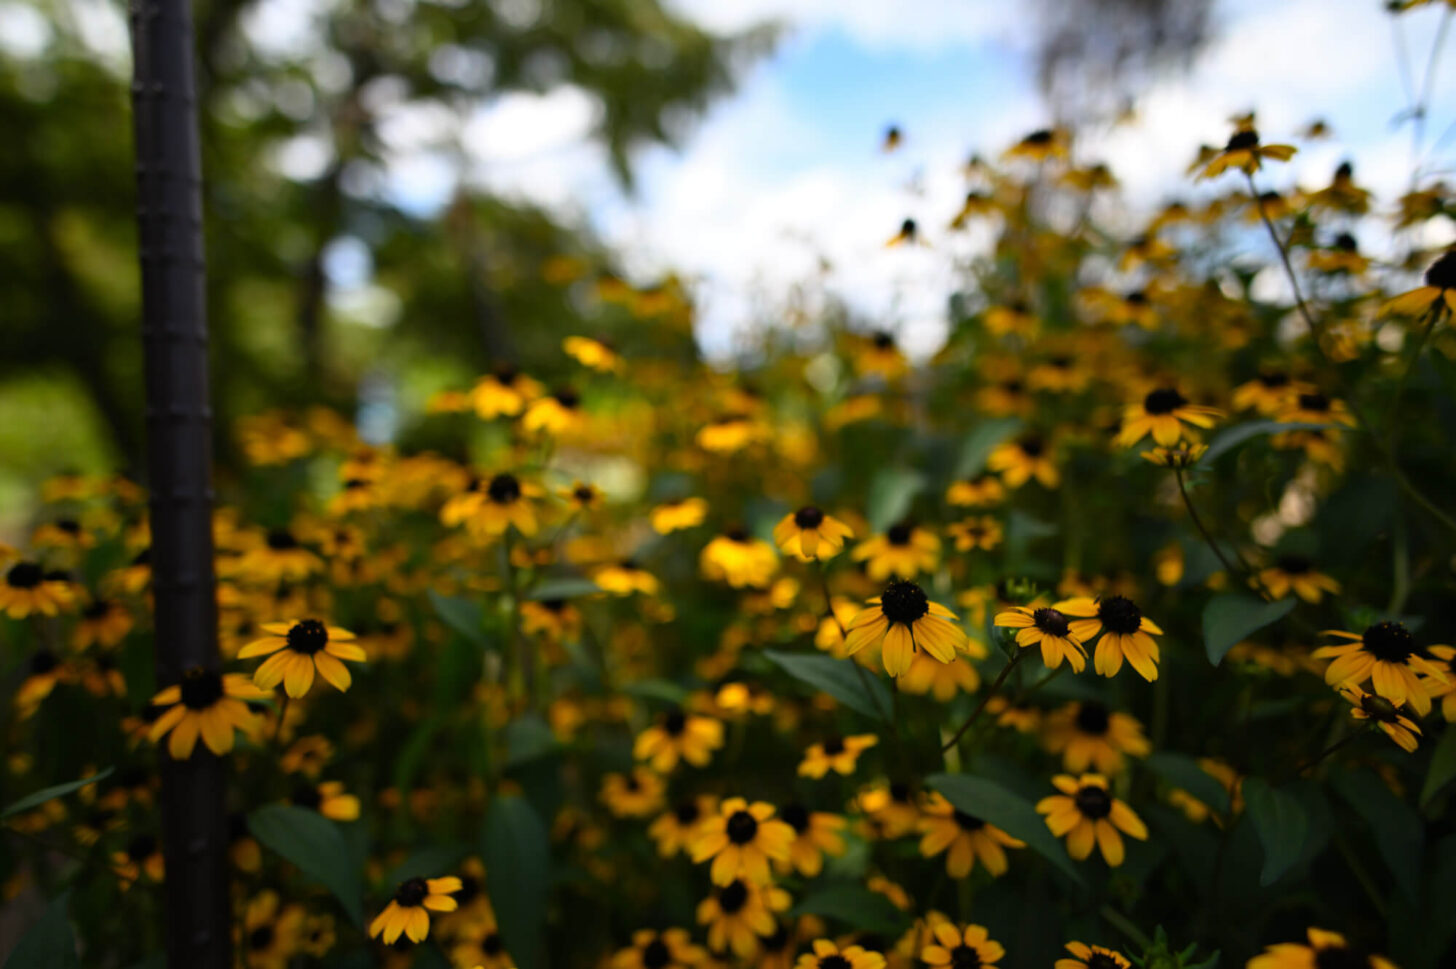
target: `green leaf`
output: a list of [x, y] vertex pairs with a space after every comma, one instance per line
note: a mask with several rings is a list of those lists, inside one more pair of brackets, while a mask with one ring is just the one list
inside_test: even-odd
[[867, 498], [867, 518], [872, 529], [876, 532], [882, 532], [906, 516], [915, 498], [926, 486], [926, 477], [919, 472], [905, 468], [891, 466], [880, 469], [871, 480]]
[[430, 602], [436, 613], [445, 624], [472, 643], [484, 649], [490, 644], [484, 630], [484, 615], [482, 607], [475, 602], [466, 598], [443, 596], [431, 588], [427, 593]]
[[50, 902], [42, 916], [19, 939], [5, 963], [5, 969], [79, 969], [80, 965], [75, 938], [68, 914], [69, 892], [64, 892]]
[[1264, 861], [1260, 876], [1260, 885], [1265, 886], [1272, 884], [1298, 860], [1309, 829], [1308, 817], [1297, 799], [1289, 792], [1273, 788], [1260, 777], [1245, 778], [1242, 788], [1246, 808], [1264, 850]]
[[622, 692], [640, 699], [652, 700], [674, 705], [680, 705], [685, 702], [689, 694], [687, 689], [666, 679], [652, 678], [628, 684], [622, 687]]
[[792, 911], [791, 915], [816, 915], [841, 921], [849, 928], [897, 938], [904, 930], [910, 918], [903, 913], [884, 895], [854, 884], [839, 884], [824, 888], [805, 897]]
[[994, 448], [1019, 432], [1023, 424], [1019, 418], [1006, 417], [981, 421], [966, 437], [962, 443], [955, 467], [955, 473], [958, 478], [973, 478], [984, 470], [986, 459]]
[[526, 713], [509, 722], [504, 728], [503, 732], [506, 739], [507, 755], [505, 765], [507, 770], [560, 752], [562, 747], [550, 727], [542, 717], [533, 713]]
[[892, 701], [888, 690], [877, 675], [856, 667], [852, 660], [835, 658], [817, 653], [804, 654], [767, 650], [763, 655], [797, 679], [829, 695], [846, 706], [868, 717], [884, 721], [892, 707]]
[[1011, 835], [1026, 842], [1029, 847], [1046, 858], [1076, 883], [1081, 884], [1082, 879], [1061, 843], [1050, 831], [1043, 816], [1037, 812], [1031, 802], [984, 778], [965, 775], [940, 773], [927, 777], [927, 783], [942, 794], [958, 809], [987, 821]]
[[1434, 748], [1419, 799], [1419, 804], [1423, 810], [1430, 804], [1431, 800], [1456, 778], [1456, 729], [1449, 726], [1443, 731], [1441, 739]]
[[1215, 596], [1205, 606], [1202, 618], [1203, 635], [1208, 658], [1213, 665], [1218, 665], [1230, 649], [1254, 632], [1278, 621], [1293, 610], [1297, 601], [1292, 597], [1272, 602], [1265, 602], [1254, 597], [1239, 593], [1227, 593]]
[[1337, 426], [1329, 423], [1283, 422], [1267, 420], [1242, 423], [1226, 429], [1216, 436], [1210, 443], [1207, 450], [1195, 466], [1202, 468], [1210, 467], [1217, 458], [1226, 453], [1237, 448], [1253, 438], [1261, 435], [1303, 430], [1321, 430]]
[[596, 583], [585, 577], [564, 576], [560, 577], [545, 577], [526, 594], [528, 599], [539, 601], [552, 600], [564, 600], [599, 594], [603, 591]]
[[1331, 778], [1331, 784], [1342, 798], [1348, 802], [1369, 826], [1380, 854], [1396, 883], [1411, 901], [1419, 902], [1421, 865], [1424, 846], [1424, 825], [1416, 811], [1394, 794], [1378, 776], [1368, 770], [1335, 772]]
[[47, 787], [19, 799], [0, 811], [0, 820], [21, 813], [53, 799], [69, 794], [81, 788], [106, 778], [114, 771], [109, 767], [99, 772], [81, 779]]
[[1202, 769], [1194, 758], [1183, 754], [1162, 751], [1151, 754], [1143, 762], [1168, 783], [1187, 792], [1220, 814], [1227, 815], [1230, 805], [1228, 792], [1220, 782]]
[[272, 804], [255, 809], [247, 817], [248, 828], [259, 842], [297, 867], [305, 876], [331, 890], [355, 925], [363, 927], [359, 873], [349, 860], [352, 856], [338, 827], [334, 822], [315, 811], [294, 805]]
[[495, 798], [487, 810], [482, 837], [482, 853], [487, 875], [487, 889], [496, 912], [504, 946], [520, 969], [540, 969], [544, 964], [544, 933], [547, 897], [550, 885], [550, 849], [547, 829], [535, 811], [525, 799], [517, 795], [503, 795]]

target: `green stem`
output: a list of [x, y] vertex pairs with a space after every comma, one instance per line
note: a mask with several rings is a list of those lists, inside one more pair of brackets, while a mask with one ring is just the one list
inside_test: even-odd
[[1152, 940], [1144, 933], [1126, 916], [1109, 904], [1103, 904], [1099, 910], [1101, 917], [1124, 934], [1136, 945], [1145, 951], [1152, 947]]
[[997, 694], [1008, 678], [1012, 671], [1026, 655], [1026, 649], [1018, 649], [1017, 653], [1010, 659], [1000, 672], [981, 701], [949, 741], [944, 744], [941, 749], [942, 753], [954, 748], [961, 738], [978, 719], [991, 699]]

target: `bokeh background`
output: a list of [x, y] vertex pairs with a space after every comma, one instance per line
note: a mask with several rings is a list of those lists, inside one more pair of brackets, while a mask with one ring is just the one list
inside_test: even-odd
[[[228, 426], [238, 415], [324, 403], [357, 421], [366, 440], [414, 443], [429, 396], [497, 365], [541, 366], [570, 332], [605, 336], [629, 353], [650, 319], [669, 318], [681, 351], [730, 365], [751, 360], [759, 334], [790, 321], [825, 317], [892, 331], [915, 356], [937, 348], [967, 259], [989, 240], [934, 224], [964, 193], [963, 163], [1054, 122], [1075, 127], [1079, 159], [1106, 161], [1123, 180], [1100, 218], [1129, 225], [1166, 198], [1198, 191], [1182, 174], [1201, 144], [1223, 142], [1231, 115], [1257, 109], [1260, 129], [1274, 142], [1321, 119], [1332, 133], [1279, 173], [1285, 184], [1322, 185], [1342, 159], [1386, 200], [1406, 189], [1415, 170], [1441, 175], [1456, 160], [1456, 62], [1424, 69], [1446, 13], [1442, 3], [1394, 19], [1379, 0], [896, 0], [204, 0], [196, 5], [220, 473], [238, 460]], [[125, 7], [114, 0], [0, 1], [0, 249], [0, 538], [24, 531], [39, 479], [61, 471], [137, 470], [141, 453], [142, 400]], [[884, 247], [903, 219], [920, 217], [926, 246]], [[1456, 239], [1450, 220], [1432, 221], [1426, 246]], [[893, 152], [882, 141], [891, 126], [903, 136]], [[1381, 244], [1373, 221], [1361, 248]]]

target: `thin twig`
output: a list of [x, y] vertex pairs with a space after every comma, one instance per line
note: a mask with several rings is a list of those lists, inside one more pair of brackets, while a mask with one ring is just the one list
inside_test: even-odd
[[949, 741], [942, 746], [942, 753], [946, 752], [953, 748], [967, 731], [977, 720], [992, 698], [996, 696], [1014, 668], [1026, 654], [1026, 649], [1018, 649], [1017, 653], [1006, 664], [991, 685], [987, 693], [970, 715]]

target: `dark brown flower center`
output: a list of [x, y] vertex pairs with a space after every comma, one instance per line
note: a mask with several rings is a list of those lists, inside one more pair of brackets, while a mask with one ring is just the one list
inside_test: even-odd
[[1018, 442], [1018, 446], [1025, 456], [1034, 459], [1040, 457], [1044, 451], [1045, 446], [1042, 440], [1034, 438], [1025, 438]]
[[289, 650], [311, 656], [324, 648], [328, 642], [328, 632], [324, 624], [316, 620], [308, 619], [297, 623], [285, 634]]
[[671, 953], [667, 945], [659, 938], [656, 938], [641, 950], [641, 961], [645, 969], [662, 969], [671, 962]]
[[1330, 400], [1326, 395], [1319, 393], [1298, 394], [1298, 404], [1300, 409], [1309, 411], [1322, 412], [1330, 409]]
[[288, 529], [269, 529], [266, 538], [266, 543], [270, 549], [280, 551], [298, 548], [298, 542]]
[[843, 738], [837, 735], [826, 738], [822, 744], [822, 749], [825, 754], [829, 756], [834, 756], [842, 753], [845, 749]]
[[675, 737], [680, 735], [684, 732], [686, 724], [686, 717], [682, 710], [674, 710], [666, 715], [663, 724], [663, 729], [670, 735]]
[[1142, 615], [1138, 606], [1124, 596], [1114, 596], [1098, 601], [1098, 617], [1107, 630], [1117, 634], [1128, 635], [1138, 631], [1141, 627]]
[[698, 804], [692, 800], [679, 803], [674, 810], [674, 815], [679, 825], [685, 826], [695, 823], [701, 815]]
[[811, 506], [807, 506], [798, 510], [794, 516], [795, 525], [802, 529], [815, 529], [824, 521], [824, 513], [818, 508]]
[[289, 797], [290, 802], [295, 805], [315, 810], [319, 808], [322, 802], [322, 796], [317, 788], [305, 783], [294, 788]]
[[490, 500], [495, 503], [505, 505], [511, 504], [520, 498], [522, 493], [519, 481], [511, 474], [502, 473], [496, 475], [491, 479], [487, 488], [487, 494]]
[[481, 946], [483, 952], [489, 956], [495, 956], [504, 951], [503, 941], [498, 932], [489, 932], [482, 941]]
[[797, 833], [801, 834], [808, 829], [810, 819], [808, 810], [801, 804], [791, 803], [783, 808], [780, 812], [780, 817], [794, 829]]
[[1107, 733], [1110, 722], [1110, 713], [1107, 707], [1100, 703], [1093, 701], [1084, 701], [1079, 705], [1075, 720], [1078, 731], [1085, 734], [1101, 737]]
[[43, 580], [44, 572], [38, 564], [26, 561], [15, 563], [8, 571], [6, 577], [7, 584], [14, 588], [28, 589], [37, 587]]
[[1255, 149], [1259, 144], [1259, 137], [1256, 131], [1249, 128], [1235, 132], [1229, 139], [1225, 148], [1226, 152]]
[[1168, 388], [1160, 388], [1147, 394], [1144, 401], [1144, 410], [1151, 415], [1161, 415], [1171, 413], [1189, 402], [1176, 389]]
[[1382, 661], [1404, 665], [1416, 649], [1413, 637], [1403, 624], [1396, 622], [1383, 622], [1368, 627], [1361, 636], [1364, 650]]
[[402, 907], [419, 907], [429, 893], [428, 885], [425, 879], [417, 877], [408, 880], [400, 884], [393, 900]]
[[222, 676], [215, 671], [195, 667], [184, 672], [181, 684], [181, 702], [191, 710], [204, 710], [214, 705], [224, 694]]
[[753, 841], [758, 831], [758, 821], [748, 811], [740, 810], [733, 813], [729, 818], [725, 826], [726, 834], [731, 842], [738, 845], [748, 844]]
[[1456, 289], [1456, 250], [1450, 250], [1445, 253], [1430, 266], [1425, 275], [1424, 280], [1427, 285], [1445, 290]]
[[1281, 571], [1289, 575], [1303, 575], [1309, 573], [1313, 567], [1310, 560], [1303, 556], [1292, 554], [1280, 555], [1276, 560], [1276, 567]]
[[1262, 386], [1268, 389], [1276, 389], [1286, 387], [1289, 383], [1290, 379], [1287, 373], [1280, 372], [1266, 372], [1260, 374], [1257, 378]]
[[976, 948], [964, 944], [954, 947], [951, 951], [951, 969], [978, 969], [982, 964], [980, 953]]
[[574, 409], [580, 404], [580, 396], [575, 390], [568, 388], [564, 388], [556, 391], [552, 396], [563, 407], [569, 409]]
[[899, 523], [892, 526], [887, 530], [886, 537], [889, 544], [898, 547], [902, 547], [910, 543], [914, 527], [908, 523]]
[[985, 821], [978, 817], [959, 810], [954, 810], [952, 817], [960, 828], [968, 832], [980, 830], [985, 827]]
[[893, 335], [885, 331], [875, 331], [872, 336], [872, 341], [875, 347], [880, 350], [887, 350], [894, 349], [897, 344]]
[[1119, 962], [1106, 953], [1094, 952], [1087, 960], [1085, 964], [1087, 969], [1123, 969]]
[[125, 850], [129, 859], [134, 862], [141, 862], [155, 854], [157, 850], [157, 840], [154, 835], [144, 834], [135, 837], [129, 842]]
[[1036, 147], [1049, 145], [1053, 142], [1054, 134], [1050, 129], [1039, 129], [1025, 136], [1022, 142], [1023, 145]]
[[720, 891], [718, 899], [720, 909], [724, 914], [733, 915], [742, 909], [748, 900], [748, 890], [741, 880], [735, 880]]
[[1032, 615], [1034, 626], [1045, 635], [1057, 637], [1066, 637], [1069, 632], [1069, 623], [1067, 617], [1058, 610], [1048, 607], [1044, 607], [1035, 610]]
[[1318, 969], [1370, 969], [1371, 961], [1368, 956], [1358, 950], [1345, 946], [1329, 946], [1315, 949], [1314, 966]]
[[905, 581], [896, 581], [888, 585], [881, 596], [881, 609], [888, 622], [910, 626], [929, 612], [929, 603], [924, 591], [916, 584]]
[[837, 954], [832, 954], [821, 958], [817, 963], [818, 969], [851, 969], [851, 963], [844, 956]]
[[59, 659], [50, 649], [41, 648], [31, 655], [29, 662], [29, 671], [31, 676], [42, 676], [55, 670], [59, 664]]
[[1074, 801], [1079, 812], [1086, 818], [1095, 820], [1107, 817], [1112, 807], [1112, 799], [1106, 789], [1093, 785], [1088, 785], [1080, 788], [1074, 796]]
[[248, 937], [248, 946], [251, 950], [258, 951], [266, 950], [271, 947], [275, 937], [274, 929], [270, 926], [264, 925], [252, 930]]

